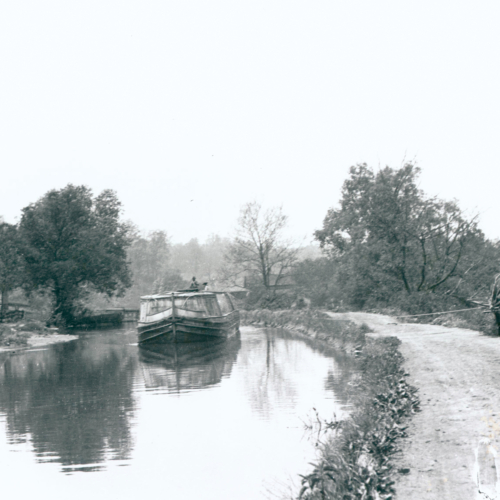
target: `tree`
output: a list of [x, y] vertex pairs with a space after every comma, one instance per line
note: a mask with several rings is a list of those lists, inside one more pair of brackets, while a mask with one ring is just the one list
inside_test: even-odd
[[20, 244], [18, 232], [16, 226], [2, 222], [2, 218], [0, 218], [0, 295], [1, 301], [0, 316], [4, 315], [7, 311], [8, 305], [8, 295], [10, 291], [22, 284], [23, 276], [23, 260], [20, 248]]
[[298, 250], [292, 247], [291, 243], [285, 239], [283, 234], [287, 221], [287, 216], [282, 213], [282, 208], [274, 208], [264, 211], [258, 202], [251, 202], [243, 206], [241, 210], [235, 237], [228, 249], [226, 256], [227, 264], [227, 272], [226, 279], [234, 280], [239, 276], [245, 276], [268, 292], [280, 282], [296, 261]]
[[29, 280], [26, 286], [28, 290], [42, 289], [50, 291], [54, 300], [53, 321], [70, 322], [78, 312], [78, 303], [91, 290], [110, 296], [123, 294], [126, 288], [130, 286], [130, 273], [127, 262], [126, 250], [130, 242], [128, 237], [129, 227], [120, 221], [121, 204], [113, 191], [107, 189], [95, 198], [86, 186], [75, 186], [71, 184], [60, 190], [51, 190], [35, 203], [31, 204], [23, 209], [19, 228], [25, 242], [25, 256], [27, 276]]
[[361, 306], [368, 297], [380, 301], [401, 292], [409, 295], [419, 292], [451, 291], [470, 267], [474, 251], [485, 245], [485, 238], [477, 226], [477, 218], [467, 218], [455, 203], [427, 197], [415, 184], [420, 170], [410, 163], [397, 170], [387, 167], [376, 173], [364, 163], [351, 168], [349, 177], [343, 185], [340, 208], [329, 210], [324, 220], [322, 229], [315, 232], [315, 236], [328, 255], [337, 263], [339, 284], [355, 304]]
[[199, 283], [208, 282], [211, 287], [216, 287], [220, 276], [220, 270], [224, 262], [224, 257], [229, 243], [228, 239], [212, 234], [206, 240], [203, 244], [200, 244], [197, 239], [192, 239], [185, 244], [179, 243], [172, 246], [172, 254], [171, 258], [172, 266], [179, 270], [186, 279], [190, 280], [192, 276], [196, 276]]
[[127, 302], [131, 305], [138, 305], [140, 296], [154, 293], [158, 293], [184, 287], [185, 283], [177, 270], [171, 267], [171, 245], [165, 231], [154, 231], [145, 237], [137, 234], [134, 238], [128, 253], [132, 273], [133, 285], [127, 295]]

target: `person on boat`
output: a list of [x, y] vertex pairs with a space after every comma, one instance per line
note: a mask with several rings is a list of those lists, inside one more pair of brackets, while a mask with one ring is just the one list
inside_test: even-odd
[[198, 282], [196, 281], [196, 277], [193, 277], [190, 285], [190, 289], [194, 289], [198, 290], [199, 286]]

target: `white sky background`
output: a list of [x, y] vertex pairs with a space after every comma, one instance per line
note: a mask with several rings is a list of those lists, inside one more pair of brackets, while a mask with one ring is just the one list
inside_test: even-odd
[[3, 1], [0, 10], [0, 213], [9, 223], [19, 219], [22, 208], [49, 191], [69, 183], [89, 185], [96, 194], [107, 187], [116, 190], [124, 206], [125, 216], [144, 230], [165, 229], [176, 243], [196, 237], [203, 241], [211, 232], [226, 236], [235, 224], [241, 204], [256, 199], [268, 206], [281, 205], [290, 218], [290, 232], [309, 241], [314, 230], [320, 228], [327, 209], [337, 202], [350, 165], [363, 161], [370, 165], [400, 167], [404, 158], [416, 160], [423, 170], [421, 186], [428, 194], [458, 200], [465, 210], [481, 212], [481, 226], [489, 238], [499, 238], [500, 134], [500, 4], [496, 1], [260, 1], [256, 0], [220, 1]]

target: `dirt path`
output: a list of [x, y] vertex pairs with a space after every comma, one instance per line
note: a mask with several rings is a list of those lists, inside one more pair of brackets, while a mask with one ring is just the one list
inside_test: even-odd
[[333, 318], [353, 320], [358, 323], [366, 322], [375, 332], [373, 336], [397, 336], [402, 342], [401, 351], [405, 358], [405, 367], [410, 374], [409, 382], [419, 388], [422, 411], [414, 416], [408, 428], [409, 437], [404, 440], [402, 454], [397, 461], [397, 467], [410, 469], [409, 474], [399, 476], [396, 484], [397, 498], [401, 500], [440, 499], [500, 499], [500, 338], [486, 337], [475, 331], [417, 324], [397, 324], [395, 318], [367, 313], [329, 313]]

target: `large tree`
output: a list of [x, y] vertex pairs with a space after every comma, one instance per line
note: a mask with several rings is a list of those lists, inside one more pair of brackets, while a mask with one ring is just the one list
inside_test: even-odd
[[51, 190], [39, 200], [23, 209], [19, 228], [25, 242], [25, 258], [27, 275], [29, 279], [26, 287], [30, 290], [41, 288], [50, 292], [54, 299], [53, 320], [58, 321], [70, 322], [77, 312], [77, 304], [90, 291], [95, 291], [109, 295], [120, 294], [131, 284], [126, 252], [129, 242], [128, 233], [129, 227], [120, 220], [121, 204], [113, 191], [107, 189], [94, 198], [90, 189], [84, 186], [69, 185], [60, 190]]
[[298, 250], [284, 236], [284, 232], [287, 222], [287, 216], [283, 214], [281, 207], [264, 210], [258, 202], [251, 202], [244, 205], [241, 209], [235, 237], [229, 247], [226, 255], [227, 261], [227, 278], [234, 279], [240, 276], [244, 276], [268, 291], [280, 282], [291, 269], [297, 259]]
[[447, 202], [434, 198], [427, 198], [417, 186], [418, 168], [410, 163], [399, 169], [384, 168], [376, 172], [364, 164], [350, 168], [350, 177], [343, 184], [340, 208], [330, 208], [323, 222], [323, 228], [314, 233], [326, 253], [336, 262], [338, 269], [337, 279], [339, 286], [352, 302], [362, 305], [366, 298], [387, 299], [396, 293], [413, 294], [417, 292], [434, 292], [438, 290], [451, 293], [465, 275], [480, 265], [481, 259], [476, 258], [487, 243], [484, 236], [478, 228], [476, 219], [466, 217], [455, 202]]
[[4, 315], [7, 311], [8, 305], [8, 295], [11, 290], [22, 284], [23, 276], [23, 260], [20, 248], [20, 244], [18, 232], [16, 226], [4, 223], [0, 217], [0, 297], [1, 301], [0, 312], [0, 316]]

